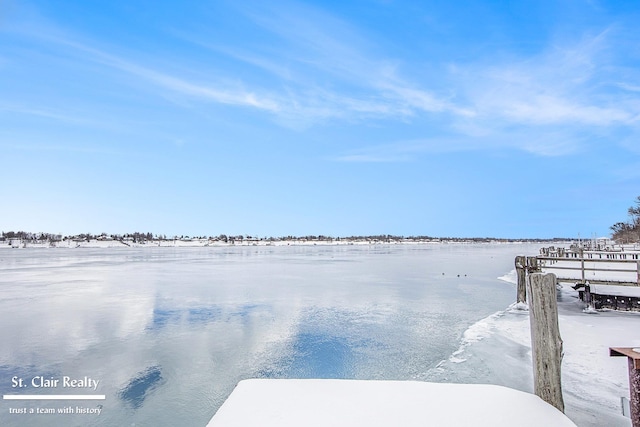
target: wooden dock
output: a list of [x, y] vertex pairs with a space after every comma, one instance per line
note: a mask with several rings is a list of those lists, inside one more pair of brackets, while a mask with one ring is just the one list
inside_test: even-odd
[[549, 247], [541, 249], [541, 254], [536, 257], [540, 268], [543, 272], [555, 274], [559, 282], [575, 283], [577, 281], [583, 283], [611, 285], [626, 286], [640, 286], [640, 251], [618, 251], [586, 250], [582, 248], [574, 247], [569, 249]]
[[[567, 283], [572, 284], [574, 289], [579, 292], [579, 297], [592, 308], [599, 309], [604, 308], [627, 311], [640, 311], [640, 250], [591, 248], [577, 245], [573, 245], [569, 248], [546, 247], [540, 250], [540, 254], [534, 257], [516, 257], [516, 269], [526, 273], [533, 272], [553, 273], [558, 283]], [[518, 302], [522, 299], [519, 295]]]

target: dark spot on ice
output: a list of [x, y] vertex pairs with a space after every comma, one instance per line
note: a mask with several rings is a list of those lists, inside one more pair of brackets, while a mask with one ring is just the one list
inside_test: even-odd
[[136, 409], [140, 408], [147, 396], [161, 384], [163, 380], [160, 367], [158, 366], [154, 366], [146, 369], [135, 376], [129, 382], [118, 394], [121, 399]]

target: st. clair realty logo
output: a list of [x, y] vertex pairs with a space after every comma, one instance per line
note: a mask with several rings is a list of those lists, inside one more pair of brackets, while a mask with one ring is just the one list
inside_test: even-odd
[[100, 380], [93, 379], [87, 376], [79, 378], [73, 378], [69, 376], [63, 376], [60, 378], [40, 376], [35, 376], [25, 382], [25, 379], [14, 375], [12, 378], [12, 388], [24, 388], [28, 387], [39, 388], [56, 388], [79, 389], [89, 389], [96, 390], [100, 382]]

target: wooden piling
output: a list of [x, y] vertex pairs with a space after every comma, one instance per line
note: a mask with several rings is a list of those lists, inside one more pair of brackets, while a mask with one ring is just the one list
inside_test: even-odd
[[580, 248], [582, 249], [579, 250], [581, 262], [581, 283], [585, 284], [585, 274], [584, 255], [584, 249]]
[[591, 293], [591, 291], [589, 282], [585, 282], [584, 285], [584, 301], [587, 305], [587, 309], [590, 310], [595, 310], [595, 306], [594, 303]]
[[516, 256], [515, 260], [515, 264], [517, 280], [517, 303], [526, 303], [526, 256]]
[[563, 344], [559, 330], [556, 294], [556, 278], [554, 274], [533, 273], [528, 276], [526, 289], [529, 305], [534, 381], [534, 393], [545, 401], [564, 413], [564, 406], [561, 383], [561, 364], [563, 353]]
[[629, 385], [630, 391], [630, 414], [632, 425], [634, 427], [640, 427], [640, 353], [637, 348], [631, 348], [624, 347], [620, 348], [610, 348], [610, 356], [626, 356], [628, 360]]

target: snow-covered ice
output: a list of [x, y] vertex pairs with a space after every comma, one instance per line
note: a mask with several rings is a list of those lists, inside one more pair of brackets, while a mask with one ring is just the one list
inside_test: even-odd
[[[516, 296], [514, 255], [538, 253], [538, 244], [435, 244], [387, 245], [215, 247], [188, 248], [128, 247], [121, 244], [114, 248], [35, 248], [0, 250], [0, 366], [0, 393], [11, 393], [11, 377], [89, 375], [101, 380], [100, 392], [107, 395], [101, 416], [90, 421], [97, 426], [183, 424], [205, 426], [240, 380], [252, 378], [279, 379], [310, 378], [502, 385], [529, 393], [533, 391], [528, 311], [512, 304]], [[579, 426], [629, 426], [629, 421], [620, 414], [620, 397], [628, 395], [626, 364], [621, 358], [609, 358], [608, 347], [639, 347], [639, 313], [598, 312], [587, 316], [573, 289], [565, 287], [559, 296], [561, 334], [564, 340], [563, 384], [567, 416]], [[40, 426], [41, 419], [12, 417], [0, 410], [0, 426]], [[47, 425], [62, 426], [83, 422], [68, 416], [49, 416]]]

